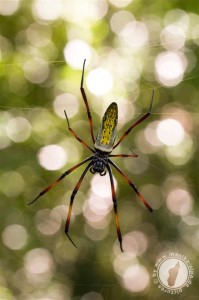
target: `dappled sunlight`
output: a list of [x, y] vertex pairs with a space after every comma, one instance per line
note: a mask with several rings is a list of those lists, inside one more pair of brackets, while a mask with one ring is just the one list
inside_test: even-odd
[[13, 14], [19, 9], [21, 2], [21, 0], [13, 0], [11, 1], [3, 1], [5, 2], [1, 3], [0, 8], [0, 14], [4, 15], [5, 16], [9, 16]]
[[123, 252], [125, 253], [121, 253], [116, 256], [113, 262], [114, 271], [120, 276], [122, 276], [129, 265], [132, 265], [137, 266], [138, 264], [138, 260], [134, 254], [135, 253], [127, 252]]
[[164, 29], [161, 34], [161, 42], [163, 46], [163, 47], [169, 50], [178, 50], [184, 46], [186, 40], [186, 36], [185, 33], [182, 28], [178, 26], [175, 24], [171, 24], [164, 28]]
[[129, 22], [122, 30], [122, 34], [121, 35], [123, 39], [123, 40], [126, 44], [134, 49], [135, 47], [138, 50], [146, 44], [148, 40], [148, 31], [144, 23], [139, 22], [135, 21], [131, 21], [133, 22]]
[[109, 0], [110, 3], [119, 8], [121, 8], [125, 7], [133, 1], [134, 0], [121, 0], [123, 1], [119, 0]]
[[51, 254], [50, 253], [47, 249], [39, 248], [35, 248], [34, 250], [28, 251], [24, 258], [24, 266], [27, 279], [29, 283], [33, 286], [37, 286], [38, 284], [41, 286], [48, 283], [51, 279], [53, 275], [54, 267], [54, 262]]
[[108, 5], [107, 1], [103, 0], [97, 1], [68, 1], [62, 0], [63, 5], [62, 16], [65, 19], [70, 22], [73, 22], [79, 24], [84, 24], [85, 28], [86, 28], [89, 23], [94, 21], [98, 21], [102, 19], [106, 14], [108, 10]]
[[184, 130], [182, 126], [177, 120], [171, 119], [165, 119], [158, 124], [157, 129], [157, 135], [160, 141], [166, 145], [171, 146], [177, 145], [181, 143], [184, 137]]
[[98, 68], [89, 72], [89, 73], [86, 80], [87, 86], [89, 91], [95, 95], [100, 95], [100, 96], [104, 95], [110, 91], [112, 87], [113, 83], [113, 79], [111, 73], [107, 70], [104, 68]]
[[[96, 174], [91, 180], [91, 187], [92, 191], [95, 195], [104, 199], [112, 198], [111, 197], [111, 193], [110, 180], [109, 176], [107, 176], [103, 177], [98, 174]], [[115, 189], [117, 192], [117, 182], [115, 178], [113, 177]]]
[[73, 39], [73, 40], [68, 42], [64, 49], [64, 56], [67, 63], [72, 67], [78, 69], [82, 69], [82, 64], [85, 58], [87, 60], [87, 64], [90, 60], [91, 56], [91, 49], [89, 45], [89, 44], [82, 40], [78, 39]]
[[62, 9], [62, 1], [60, 0], [53, 0], [49, 1], [43, 0], [34, 0], [32, 9], [33, 11], [33, 13], [36, 19], [41, 19], [47, 21], [51, 21], [55, 20], [61, 15]]
[[134, 266], [129, 266], [125, 271], [123, 275], [122, 280], [124, 287], [128, 290], [132, 292], [140, 292], [145, 290], [149, 285], [150, 280], [150, 276], [147, 270], [144, 266], [138, 265], [137, 266], [133, 265]]
[[[107, 225], [107, 224], [106, 220], [105, 223], [104, 222], [105, 216], [104, 212], [103, 214], [101, 214], [97, 211], [93, 211], [90, 207], [87, 202], [86, 202], [83, 207], [83, 212], [84, 216], [89, 224], [93, 226], [94, 227], [98, 226], [99, 223], [105, 224]], [[107, 213], [107, 210], [106, 211]]]
[[129, 252], [130, 253], [134, 253], [136, 257], [137, 256], [142, 255], [147, 249], [148, 243], [147, 238], [144, 233], [137, 231], [133, 231], [129, 233], [124, 235], [124, 239], [125, 251]]
[[67, 159], [67, 155], [64, 149], [61, 147], [57, 145], [49, 145], [44, 147], [43, 147], [39, 150], [38, 157], [39, 162], [41, 166], [48, 170], [57, 170], [63, 167], [66, 163]]
[[114, 13], [112, 17], [111, 16], [110, 24], [113, 31], [117, 34], [122, 36], [126, 34], [125, 33], [124, 29], [128, 23], [133, 21], [134, 19], [134, 18], [133, 14], [127, 11], [120, 11], [115, 13]]
[[46, 61], [42, 59], [38, 58], [34, 58], [36, 59], [32, 59], [26, 62], [24, 66], [24, 73], [26, 78], [33, 83], [41, 83], [46, 80], [49, 74], [49, 67]]
[[171, 190], [166, 199], [167, 206], [170, 211], [176, 215], [183, 216], [188, 214], [191, 212], [193, 205], [193, 201], [192, 197], [189, 192], [183, 189], [174, 189], [176, 190]]
[[28, 40], [29, 40], [33, 47], [44, 47], [48, 45], [49, 44], [52, 37], [52, 31], [50, 27], [46, 24], [41, 24], [34, 22], [36, 23], [32, 23], [28, 28], [26, 32]]
[[18, 250], [22, 248], [27, 244], [28, 240], [28, 236], [26, 230], [22, 225], [17, 224], [13, 224], [8, 226], [7, 226], [2, 233], [2, 240], [4, 244], [4, 245], [13, 250]]
[[150, 276], [146, 268], [140, 264], [136, 257], [131, 254], [131, 252], [127, 252], [125, 253], [120, 254], [115, 258], [114, 263], [114, 267], [115, 271], [119, 276], [121, 284], [123, 285], [126, 290], [133, 292], [139, 292], [143, 291], [149, 286], [150, 280]]
[[59, 94], [55, 99], [53, 103], [53, 106], [55, 111], [58, 116], [64, 119], [65, 119], [64, 109], [65, 111], [66, 109], [67, 115], [70, 119], [71, 118], [78, 113], [79, 109], [79, 103], [74, 95], [67, 93], [62, 93], [64, 94]]
[[182, 81], [183, 76], [186, 69], [187, 64], [187, 60], [183, 53], [180, 53], [168, 51], [167, 52], [163, 52], [158, 55], [155, 62], [155, 67], [157, 80], [162, 84], [166, 86], [173, 86], [177, 85], [181, 81]]
[[97, 211], [97, 214], [101, 215], [105, 215], [109, 212], [112, 207], [112, 202], [108, 199], [110, 198], [103, 198], [103, 196], [99, 197], [96, 197], [93, 192], [90, 197], [87, 201], [89, 206], [92, 211]]
[[28, 139], [31, 133], [31, 126], [27, 119], [20, 117], [15, 117], [17, 118], [13, 118], [8, 121], [5, 129], [7, 134], [10, 139], [17, 143], [23, 142]]
[[106, 198], [98, 196], [93, 193], [91, 193], [90, 197], [86, 200], [83, 206], [83, 212], [84, 216], [89, 224], [93, 227], [96, 228], [102, 228], [106, 227], [109, 223], [110, 222], [110, 218], [108, 216], [109, 212], [112, 211], [113, 207], [113, 203], [111, 197], [110, 198]]
[[164, 25], [166, 26], [170, 24], [175, 24], [180, 27], [184, 30], [187, 30], [189, 25], [190, 20], [189, 17], [188, 13], [184, 10], [177, 8], [175, 9], [170, 10], [165, 14], [164, 19]]

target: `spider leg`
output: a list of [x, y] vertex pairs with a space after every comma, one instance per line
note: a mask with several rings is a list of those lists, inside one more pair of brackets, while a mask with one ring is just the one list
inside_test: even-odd
[[107, 156], [112, 157], [137, 157], [139, 156], [135, 153], [134, 152], [132, 149], [133, 148], [130, 149], [133, 154], [110, 154]]
[[120, 245], [121, 251], [123, 252], [122, 242], [122, 238], [119, 222], [118, 214], [117, 209], [117, 205], [116, 194], [114, 184], [113, 178], [112, 171], [109, 165], [107, 163], [107, 166], [106, 166], [108, 170], [111, 184], [111, 188], [113, 204], [114, 208], [115, 218], [116, 226], [118, 238]]
[[89, 161], [94, 157], [92, 156], [91, 156], [87, 158], [81, 162], [71, 168], [65, 172], [55, 181], [49, 186], [39, 193], [39, 194], [34, 200], [27, 204], [29, 205], [33, 203], [39, 198], [49, 191], [50, 190], [60, 181], [66, 176], [72, 172], [80, 166], [85, 163]]
[[136, 154], [113, 154], [109, 155], [109, 157], [138, 157], [138, 155]]
[[139, 119], [128, 128], [128, 130], [126, 130], [119, 140], [114, 146], [113, 149], [117, 147], [122, 141], [130, 132], [131, 130], [139, 124], [143, 122], [145, 119], [149, 117], [151, 113], [152, 107], [154, 96], [154, 89], [152, 93], [152, 98], [150, 106], [149, 111], [145, 114]]
[[92, 117], [89, 107], [87, 97], [83, 86], [84, 82], [84, 72], [86, 59], [84, 59], [83, 66], [83, 68], [81, 80], [81, 84], [80, 88], [83, 99], [86, 107], [87, 113], [90, 129], [90, 131], [93, 143], [95, 143], [95, 140], [93, 132], [93, 126]]
[[66, 112], [64, 109], [64, 111], [66, 118], [69, 131], [71, 132], [76, 139], [91, 151], [94, 153], [96, 152], [89, 146], [88, 146], [86, 142], [85, 142], [77, 136], [73, 129], [70, 127], [69, 120]]
[[143, 204], [152, 212], [153, 210], [151, 207], [139, 192], [136, 186], [135, 185], [128, 177], [112, 160], [108, 159], [108, 161], [122, 176], [125, 180], [134, 190]]
[[85, 176], [87, 172], [93, 163], [92, 160], [86, 167], [81, 176], [72, 193], [70, 200], [70, 204], [69, 208], [66, 222], [65, 227], [65, 232], [72, 244], [77, 248], [75, 244], [70, 237], [68, 233], [69, 229], [69, 227], [71, 215], [73, 204], [73, 203], [75, 196], [77, 193], [83, 180], [83, 179]]

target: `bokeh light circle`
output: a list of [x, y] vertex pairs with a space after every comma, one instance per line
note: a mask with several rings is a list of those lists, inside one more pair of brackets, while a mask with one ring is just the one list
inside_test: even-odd
[[176, 188], [176, 189], [171, 190], [166, 199], [166, 202], [167, 206], [171, 212], [175, 214], [175, 215], [184, 216], [190, 213], [192, 209], [193, 205], [193, 201], [192, 197], [188, 191], [184, 189], [180, 188]]
[[38, 154], [38, 159], [41, 166], [48, 170], [58, 170], [63, 167], [66, 163], [67, 159], [67, 154], [64, 149], [60, 146], [56, 145], [49, 145], [41, 148]]
[[64, 93], [57, 96], [56, 97], [53, 103], [53, 106], [56, 114], [62, 118], [65, 119], [64, 109], [65, 110], [67, 111], [67, 115], [70, 119], [71, 118], [78, 112], [79, 108], [79, 102], [75, 96], [71, 94], [67, 93]]
[[73, 39], [67, 43], [64, 49], [64, 56], [67, 63], [72, 67], [76, 69], [82, 69], [82, 67], [84, 59], [86, 59], [88, 64], [91, 56], [91, 51], [90, 47], [85, 41], [78, 39]]
[[137, 48], [138, 51], [139, 49], [139, 48], [144, 46], [147, 43], [148, 39], [148, 32], [147, 28], [144, 23], [136, 21], [132, 21], [127, 24], [126, 25], [123, 29], [121, 33], [122, 37], [126, 44], [133, 48]]
[[3, 230], [2, 235], [2, 240], [4, 244], [5, 245], [9, 248], [13, 250], [18, 250], [22, 248], [26, 245], [28, 238], [26, 230], [22, 225], [17, 224], [13, 224], [8, 226]]
[[90, 92], [91, 92], [95, 95], [101, 96], [107, 94], [112, 88], [113, 81], [111, 73], [106, 69], [104, 68], [97, 68], [91, 71], [90, 71], [86, 79], [87, 86]]
[[21, 0], [11, 0], [13, 1], [8, 0], [4, 1], [6, 0], [1, 0], [0, 3], [0, 14], [1, 14], [5, 16], [9, 16], [13, 14], [18, 10], [20, 6]]
[[113, 4], [115, 6], [119, 8], [124, 7], [131, 3], [133, 0], [109, 0], [109, 2]]
[[150, 280], [149, 274], [145, 267], [140, 265], [131, 265], [133, 266], [129, 266], [125, 271], [122, 280], [123, 278], [123, 284], [125, 288], [132, 292], [140, 292], [144, 290], [148, 287]]
[[27, 252], [24, 258], [24, 264], [26, 273], [28, 278], [34, 282], [37, 283], [41, 282], [41, 276], [43, 276], [43, 281], [45, 277], [45, 279], [49, 279], [52, 273], [54, 266], [54, 262], [51, 253], [46, 249], [40, 248], [36, 248]]
[[23, 142], [28, 139], [31, 133], [31, 127], [27, 119], [21, 117], [17, 117], [9, 120], [6, 126], [6, 132], [8, 136], [12, 141], [17, 142]]
[[160, 36], [161, 42], [163, 47], [169, 50], [178, 50], [184, 46], [186, 39], [185, 33], [184, 32], [182, 28], [174, 24], [171, 24], [164, 28], [161, 34], [161, 38]]
[[157, 127], [157, 135], [160, 141], [164, 144], [169, 146], [176, 145], [180, 144], [183, 140], [185, 134], [184, 130], [182, 126], [177, 120], [169, 118], [170, 119], [166, 119], [160, 122]]
[[53, 21], [57, 19], [61, 14], [62, 10], [62, 5], [61, 0], [52, 0], [48, 1], [44, 0], [34, 0], [33, 6], [32, 8], [34, 16], [39, 19], [47, 21]]
[[171, 52], [172, 51], [167, 51], [157, 55], [155, 62], [155, 64], [156, 76], [159, 82], [166, 86], [174, 86], [178, 84], [182, 79], [187, 65], [187, 61], [183, 53]]
[[34, 83], [39, 84], [45, 81], [48, 77], [50, 71], [49, 68], [48, 63], [44, 60], [40, 58], [34, 58], [32, 59], [27, 61], [24, 66], [24, 70], [25, 76], [30, 82]]

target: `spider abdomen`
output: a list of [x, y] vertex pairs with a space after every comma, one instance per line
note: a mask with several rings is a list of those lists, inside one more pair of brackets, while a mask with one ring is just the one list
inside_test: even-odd
[[113, 147], [116, 135], [118, 118], [118, 109], [117, 104], [114, 102], [109, 105], [103, 117], [101, 125], [99, 129], [95, 143], [95, 149], [97, 149], [103, 152], [110, 153], [113, 149]]

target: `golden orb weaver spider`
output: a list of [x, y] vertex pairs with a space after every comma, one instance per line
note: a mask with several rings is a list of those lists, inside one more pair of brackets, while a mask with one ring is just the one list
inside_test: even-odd
[[96, 139], [94, 138], [92, 117], [88, 103], [87, 97], [83, 86], [84, 80], [84, 73], [86, 58], [83, 63], [83, 67], [81, 81], [80, 90], [86, 107], [90, 130], [91, 137], [95, 148], [91, 148], [87, 143], [77, 136], [77, 135], [71, 127], [65, 109], [64, 112], [66, 117], [67, 125], [69, 130], [75, 138], [93, 153], [93, 155], [87, 158], [66, 171], [55, 181], [49, 186], [39, 193], [39, 195], [32, 201], [28, 204], [34, 203], [39, 198], [50, 190], [65, 177], [82, 165], [89, 162], [83, 172], [72, 193], [70, 200], [70, 204], [65, 226], [65, 233], [73, 245], [77, 248], [68, 233], [73, 203], [75, 196], [78, 191], [83, 180], [89, 169], [91, 173], [98, 173], [102, 176], [106, 175], [106, 168], [108, 171], [110, 180], [113, 204], [117, 234], [121, 250], [123, 253], [122, 240], [122, 236], [120, 228], [117, 207], [116, 195], [111, 166], [113, 166], [133, 189], [143, 204], [152, 212], [153, 210], [140, 193], [135, 185], [128, 177], [109, 157], [135, 157], [139, 156], [135, 154], [111, 154], [112, 150], [116, 148], [131, 131], [131, 130], [150, 116], [151, 112], [154, 95], [154, 90], [153, 93], [149, 111], [146, 113], [134, 123], [125, 131], [116, 144], [115, 145], [118, 117], [118, 108], [115, 102], [111, 103], [104, 114]]

